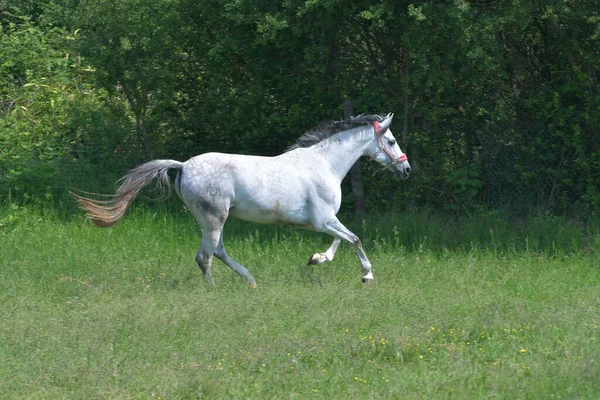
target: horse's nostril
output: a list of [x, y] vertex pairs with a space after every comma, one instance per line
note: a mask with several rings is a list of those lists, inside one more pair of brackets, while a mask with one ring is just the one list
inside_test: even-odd
[[406, 173], [409, 174], [411, 173], [411, 168], [409, 167], [408, 166], [405, 170]]

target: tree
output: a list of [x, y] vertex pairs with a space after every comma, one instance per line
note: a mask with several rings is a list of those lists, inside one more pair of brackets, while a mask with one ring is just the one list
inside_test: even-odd
[[60, 23], [69, 27], [78, 33], [74, 48], [95, 70], [95, 81], [113, 96], [121, 96], [126, 100], [133, 115], [135, 123], [135, 142], [140, 160], [142, 146], [145, 151], [145, 158], [153, 158], [156, 146], [160, 140], [155, 134], [163, 118], [160, 110], [170, 107], [174, 99], [173, 75], [177, 72], [173, 66], [182, 56], [173, 37], [178, 20], [175, 10], [176, 1], [149, 2], [141, 0], [103, 0], [82, 4], [66, 0], [55, 11], [54, 18]]
[[3, 18], [0, 28], [0, 98], [0, 195], [18, 198], [35, 196], [46, 197], [52, 196], [52, 189], [48, 178], [55, 175], [58, 162], [68, 156], [72, 140], [63, 129], [67, 120], [63, 107], [76, 91], [69, 70], [70, 62], [58, 48], [65, 32], [59, 29], [42, 30], [26, 18], [10, 14], [10, 18]]
[[[557, 211], [600, 207], [599, 107], [598, 82], [600, 16], [594, 1], [521, 2], [461, 0], [451, 2], [358, 0], [350, 3], [339, 0], [290, 1], [212, 0], [163, 0], [149, 3], [141, 0], [101, 0], [89, 3], [72, 0], [30, 2], [11, 0], [30, 13], [36, 24], [29, 23], [41, 36], [70, 32], [70, 49], [54, 40], [51, 48], [67, 54], [68, 70], [53, 69], [53, 77], [81, 82], [82, 70], [96, 106], [87, 108], [80, 87], [69, 101], [70, 113], [62, 120], [85, 159], [119, 157], [131, 164], [144, 158], [165, 157], [184, 159], [199, 153], [213, 150], [271, 155], [281, 152], [301, 134], [323, 120], [342, 118], [344, 99], [351, 97], [356, 113], [395, 112], [393, 129], [416, 170], [411, 180], [400, 185], [382, 174], [370, 177], [370, 166], [365, 164], [364, 188], [372, 209], [406, 204], [450, 210], [469, 210], [484, 207], [529, 210], [534, 207]], [[34, 101], [40, 117], [53, 115], [52, 109], [40, 108], [46, 88], [31, 80], [31, 86], [3, 86], [38, 92], [40, 101]], [[17, 53], [6, 56], [32, 65], [45, 59], [24, 61]], [[101, 148], [94, 156], [92, 148]]]

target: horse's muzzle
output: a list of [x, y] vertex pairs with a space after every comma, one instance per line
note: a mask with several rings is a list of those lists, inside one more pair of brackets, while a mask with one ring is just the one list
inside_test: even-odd
[[409, 177], [412, 171], [410, 165], [406, 160], [405, 162], [396, 165], [395, 176], [396, 178], [405, 179]]

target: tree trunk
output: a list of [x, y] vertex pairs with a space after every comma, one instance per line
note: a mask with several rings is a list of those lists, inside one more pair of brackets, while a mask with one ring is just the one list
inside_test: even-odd
[[[146, 115], [147, 94], [145, 91], [142, 96], [143, 101], [136, 101], [128, 89], [128, 86], [123, 82], [121, 82], [126, 98], [135, 115], [136, 141], [137, 151], [136, 160], [136, 164], [139, 163], [139, 158], [141, 158], [142, 146], [143, 145], [150, 160], [153, 160], [153, 153], [149, 142], [145, 117]], [[138, 103], [142, 102], [141, 105]]]
[[[352, 191], [354, 196], [354, 202], [355, 216], [358, 221], [362, 221], [366, 214], [365, 196], [362, 178], [362, 173], [361, 160], [359, 159], [350, 170], [350, 175]], [[344, 112], [344, 118], [347, 119], [353, 116], [354, 114], [352, 103], [350, 99], [345, 99], [343, 104]]]

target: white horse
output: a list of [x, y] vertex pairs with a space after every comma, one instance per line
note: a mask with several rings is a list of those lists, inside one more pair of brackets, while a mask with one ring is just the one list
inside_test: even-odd
[[376, 115], [355, 117], [344, 121], [330, 123], [305, 134], [283, 154], [273, 157], [209, 153], [194, 157], [185, 162], [170, 160], [153, 160], [137, 167], [126, 175], [116, 193], [107, 200], [96, 200], [73, 194], [96, 226], [110, 227], [120, 220], [140, 190], [154, 180], [167, 196], [170, 191], [169, 170], [177, 170], [175, 190], [202, 228], [202, 239], [196, 260], [207, 282], [214, 283], [210, 272], [214, 254], [255, 288], [257, 283], [247, 269], [227, 254], [224, 246], [222, 230], [226, 219], [230, 216], [251, 222], [288, 224], [329, 234], [334, 237], [333, 244], [323, 253], [312, 254], [308, 263], [315, 264], [332, 261], [342, 239], [355, 247], [361, 265], [364, 282], [373, 280], [371, 265], [357, 236], [344, 226], [336, 216], [341, 204], [341, 181], [360, 156], [367, 156], [383, 165], [382, 169], [393, 169], [397, 177], [407, 178], [411, 171], [406, 155], [402, 152], [389, 128], [394, 114], [389, 114], [385, 117]]

